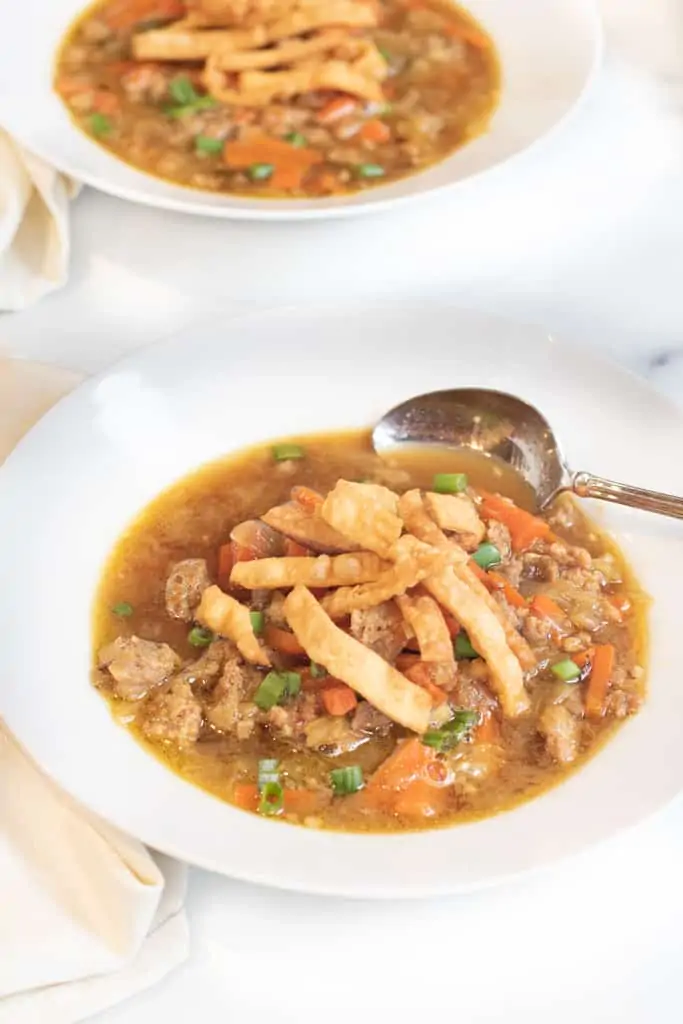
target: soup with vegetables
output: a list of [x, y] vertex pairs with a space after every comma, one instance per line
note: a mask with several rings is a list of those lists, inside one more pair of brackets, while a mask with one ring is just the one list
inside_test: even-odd
[[203, 468], [159, 496], [124, 534], [106, 568], [96, 600], [94, 680], [118, 720], [180, 775], [246, 811], [311, 826], [350, 830], [398, 830], [450, 824], [495, 813], [543, 791], [587, 759], [622, 720], [638, 711], [644, 696], [644, 599], [614, 545], [568, 498], [543, 517], [530, 512], [530, 495], [512, 472], [494, 460], [441, 449], [413, 450], [388, 460], [372, 453], [368, 433], [317, 436], [260, 446]]
[[485, 130], [498, 98], [499, 72], [492, 40], [465, 12], [444, 0], [186, 0], [105, 0], [92, 6], [73, 26], [58, 55], [55, 88], [79, 126], [118, 157], [144, 171], [192, 188], [257, 197], [321, 197], [360, 190], [405, 176], [444, 157]]

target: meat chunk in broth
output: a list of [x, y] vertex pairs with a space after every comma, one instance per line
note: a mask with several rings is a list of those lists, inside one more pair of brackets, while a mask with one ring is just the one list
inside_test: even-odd
[[183, 746], [194, 743], [198, 739], [202, 723], [202, 708], [189, 683], [182, 681], [173, 682], [168, 691], [154, 695], [145, 705], [140, 716], [140, 726], [143, 733], [149, 740], [171, 743], [178, 746]]
[[126, 700], [137, 700], [145, 697], [150, 690], [165, 681], [179, 666], [180, 660], [169, 645], [142, 639], [136, 636], [120, 637], [100, 649], [98, 660], [100, 667], [108, 670], [114, 682], [114, 689], [117, 695]]
[[367, 609], [358, 609], [351, 612], [350, 623], [351, 634], [363, 644], [373, 650], [387, 661], [393, 662], [406, 644], [407, 635], [402, 615], [394, 601], [388, 601]]
[[545, 738], [546, 746], [549, 754], [556, 761], [563, 764], [568, 764], [574, 761], [579, 754], [580, 734], [580, 722], [571, 712], [565, 704], [552, 704], [545, 708], [541, 714], [539, 721], [539, 730]]
[[206, 561], [202, 559], [190, 558], [176, 563], [170, 570], [166, 585], [166, 606], [168, 614], [173, 618], [185, 621], [191, 621], [197, 608], [200, 604], [202, 593], [212, 582], [209, 576]]

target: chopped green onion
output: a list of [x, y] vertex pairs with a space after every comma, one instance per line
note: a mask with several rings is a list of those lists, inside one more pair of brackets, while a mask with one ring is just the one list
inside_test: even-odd
[[197, 153], [212, 154], [218, 154], [222, 152], [225, 144], [224, 140], [210, 136], [198, 135], [195, 139], [195, 149]]
[[380, 165], [372, 163], [357, 164], [356, 171], [359, 177], [366, 178], [378, 178], [384, 176], [385, 172], [384, 168]]
[[258, 768], [258, 787], [260, 792], [269, 783], [280, 783], [279, 770], [279, 763], [277, 759], [264, 759], [259, 761]]
[[297, 444], [287, 443], [284, 443], [273, 446], [272, 453], [275, 461], [279, 461], [296, 460], [305, 458], [305, 452], [303, 448]]
[[296, 672], [286, 672], [271, 671], [264, 678], [254, 694], [254, 701], [261, 710], [267, 711], [287, 697], [295, 697], [301, 689], [301, 675]]
[[459, 493], [465, 490], [468, 485], [468, 479], [466, 474], [462, 473], [439, 473], [434, 476], [433, 481], [433, 490], [438, 493], [447, 494]]
[[460, 631], [457, 635], [454, 642], [454, 650], [456, 658], [465, 659], [474, 659], [479, 657], [479, 655], [472, 645], [468, 636], [464, 631]]
[[556, 677], [564, 682], [570, 683], [579, 681], [581, 676], [581, 670], [575, 662], [569, 658], [565, 658], [551, 666], [551, 671]]
[[192, 114], [216, 107], [219, 103], [211, 96], [207, 95], [205, 96], [199, 96], [196, 100], [191, 103], [185, 104], [178, 106], [169, 106], [164, 109], [169, 117], [176, 119], [180, 118], [188, 114]]
[[499, 564], [502, 560], [501, 554], [498, 548], [495, 544], [486, 541], [479, 546], [472, 556], [475, 563], [485, 570]]
[[190, 79], [187, 76], [183, 75], [174, 78], [169, 85], [169, 92], [173, 100], [180, 105], [185, 105], [194, 103], [199, 97]]
[[199, 647], [208, 646], [214, 639], [214, 633], [210, 630], [199, 626], [195, 626], [190, 631], [188, 635], [188, 641], [192, 646]]
[[274, 169], [274, 165], [267, 163], [256, 163], [249, 166], [247, 173], [252, 181], [263, 181], [267, 180], [272, 176]]
[[111, 610], [114, 615], [124, 618], [132, 616], [134, 610], [132, 605], [127, 602], [120, 602], [113, 606]]
[[252, 628], [255, 634], [260, 634], [263, 632], [265, 624], [265, 614], [261, 611], [250, 611], [250, 617]]
[[363, 785], [363, 773], [361, 767], [357, 765], [353, 765], [336, 769], [330, 770], [330, 780], [333, 788], [336, 795], [350, 795], [360, 790]]
[[285, 136], [285, 140], [293, 146], [297, 148], [301, 148], [307, 146], [307, 139], [301, 132], [292, 132]]
[[439, 729], [427, 731], [422, 738], [422, 742], [440, 752], [446, 752], [454, 748], [470, 731], [480, 721], [478, 712], [468, 709], [456, 709], [450, 721]]
[[90, 129], [94, 135], [100, 137], [108, 135], [111, 131], [113, 126], [110, 118], [103, 114], [99, 113], [94, 113], [90, 116], [89, 121]]
[[310, 673], [311, 677], [317, 679], [324, 678], [328, 674], [326, 669], [322, 666], [312, 661], [309, 668]]
[[385, 61], [390, 64], [392, 57], [391, 53], [386, 49], [381, 46], [377, 48], [380, 54]]
[[258, 809], [259, 813], [266, 815], [276, 815], [280, 813], [283, 807], [284, 801], [283, 787], [279, 782], [269, 781], [264, 784], [261, 793]]

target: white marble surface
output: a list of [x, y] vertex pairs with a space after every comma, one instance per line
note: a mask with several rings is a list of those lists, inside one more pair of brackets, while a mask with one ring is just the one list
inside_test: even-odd
[[[226, 318], [243, 309], [323, 298], [441, 296], [527, 321], [542, 322], [554, 331], [600, 347], [683, 403], [683, 5], [680, 0], [601, 0], [609, 34], [606, 65], [587, 102], [566, 127], [517, 165], [455, 196], [360, 220], [302, 226], [213, 223], [138, 208], [86, 191], [74, 208], [73, 278], [65, 290], [27, 311], [0, 320], [0, 350], [92, 372], [132, 349], [186, 325], [209, 309]], [[189, 903], [194, 940], [191, 962], [162, 986], [100, 1018], [102, 1024], [142, 1024], [155, 1018], [181, 1022], [202, 1017], [273, 1024], [352, 1018], [365, 1024], [383, 1009], [399, 1020], [438, 1015], [467, 1022], [606, 1022], [672, 1024], [683, 1019], [683, 991], [678, 983], [683, 946], [683, 806], [679, 803], [650, 823], [590, 854], [529, 880], [462, 899], [386, 905], [335, 902], [267, 891], [194, 872]]]

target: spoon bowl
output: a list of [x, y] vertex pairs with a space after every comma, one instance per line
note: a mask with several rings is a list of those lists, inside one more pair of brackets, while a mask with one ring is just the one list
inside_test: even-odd
[[464, 388], [433, 392], [415, 397], [394, 407], [382, 417], [373, 430], [372, 439], [375, 450], [380, 454], [410, 445], [431, 445], [475, 451], [487, 457], [497, 459], [517, 471], [534, 492], [539, 510], [547, 508], [561, 492], [570, 491], [580, 496], [605, 500], [676, 518], [683, 518], [683, 499], [671, 495], [650, 491], [598, 477], [585, 472], [574, 473], [569, 468], [550, 424], [536, 408], [518, 397], [499, 391], [481, 388]]

